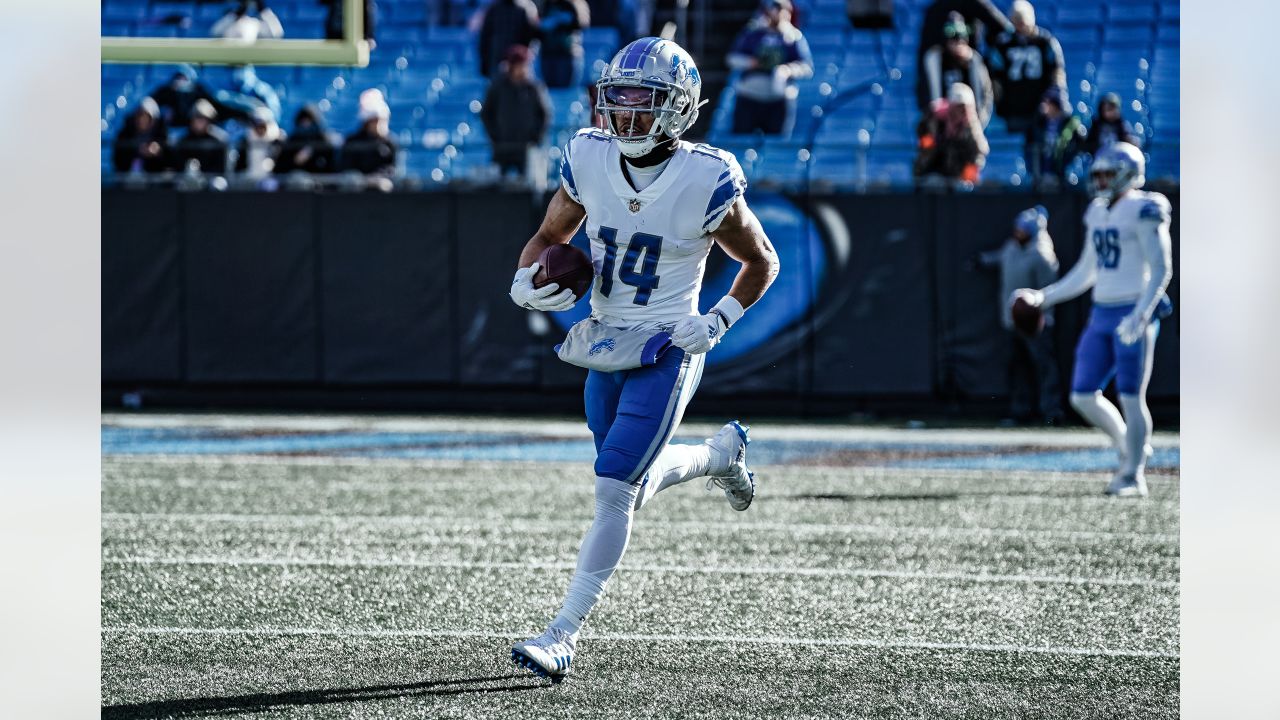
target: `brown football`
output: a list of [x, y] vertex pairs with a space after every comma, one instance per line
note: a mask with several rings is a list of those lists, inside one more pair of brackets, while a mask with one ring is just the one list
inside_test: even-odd
[[544, 249], [537, 260], [540, 267], [533, 279], [534, 288], [541, 288], [550, 283], [556, 283], [562, 288], [566, 287], [572, 290], [577, 299], [581, 300], [591, 289], [595, 274], [591, 260], [583, 251], [569, 244], [555, 244]]
[[1019, 297], [1014, 300], [1011, 310], [1013, 324], [1018, 331], [1027, 336], [1034, 336], [1040, 333], [1045, 325], [1044, 313], [1040, 307], [1031, 305], [1023, 297]]

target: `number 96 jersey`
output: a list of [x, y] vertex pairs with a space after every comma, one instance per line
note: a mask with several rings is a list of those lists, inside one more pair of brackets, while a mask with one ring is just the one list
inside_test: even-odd
[[1171, 220], [1171, 204], [1161, 193], [1134, 190], [1127, 193], [1110, 206], [1106, 199], [1095, 199], [1085, 211], [1086, 237], [1086, 251], [1092, 250], [1096, 257], [1097, 276], [1093, 291], [1093, 300], [1097, 303], [1111, 304], [1136, 301], [1147, 286], [1151, 273], [1144, 243], [1151, 233], [1168, 233]]
[[710, 146], [677, 141], [676, 151], [658, 178], [643, 191], [636, 191], [624, 175], [621, 154], [611, 136], [590, 128], [579, 131], [567, 144], [561, 166], [561, 185], [570, 197], [586, 209], [586, 225], [596, 277], [591, 296], [592, 313], [604, 323], [625, 328], [642, 323], [669, 323], [697, 313], [698, 297], [714, 231], [748, 184], [733, 154]]

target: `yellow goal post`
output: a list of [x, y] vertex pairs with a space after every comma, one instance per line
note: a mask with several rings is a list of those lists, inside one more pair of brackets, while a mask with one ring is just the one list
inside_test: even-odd
[[178, 63], [239, 65], [244, 64], [331, 65], [366, 67], [369, 61], [369, 46], [364, 36], [363, 0], [343, 0], [343, 38], [339, 40], [305, 39], [264, 39], [251, 41], [214, 38], [101, 37], [102, 63]]

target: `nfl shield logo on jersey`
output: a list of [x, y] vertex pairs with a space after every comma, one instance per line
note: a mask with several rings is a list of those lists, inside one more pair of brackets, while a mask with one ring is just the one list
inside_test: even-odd
[[638, 213], [641, 207], [641, 201], [637, 198], [632, 198], [628, 200], [628, 207], [631, 213]]

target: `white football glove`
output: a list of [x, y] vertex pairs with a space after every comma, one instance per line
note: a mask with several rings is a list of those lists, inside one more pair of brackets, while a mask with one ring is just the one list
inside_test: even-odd
[[551, 283], [541, 288], [534, 288], [532, 279], [541, 266], [536, 262], [528, 267], [519, 269], [515, 273], [509, 294], [514, 303], [523, 308], [548, 312], [556, 312], [571, 309], [578, 301], [569, 287], [561, 290], [558, 284]]
[[1028, 288], [1021, 288], [1014, 291], [1011, 294], [1007, 302], [1010, 307], [1013, 305], [1017, 298], [1021, 297], [1029, 304], [1034, 307], [1041, 307], [1044, 302], [1044, 294], [1042, 291]]
[[687, 317], [677, 322], [671, 334], [673, 344], [691, 354], [700, 354], [708, 352], [723, 336], [728, 329], [723, 316], [717, 312], [710, 312], [704, 315]]
[[1122, 343], [1128, 345], [1132, 345], [1142, 338], [1145, 333], [1148, 323], [1147, 319], [1138, 313], [1134, 312], [1125, 316], [1117, 326], [1116, 333]]

